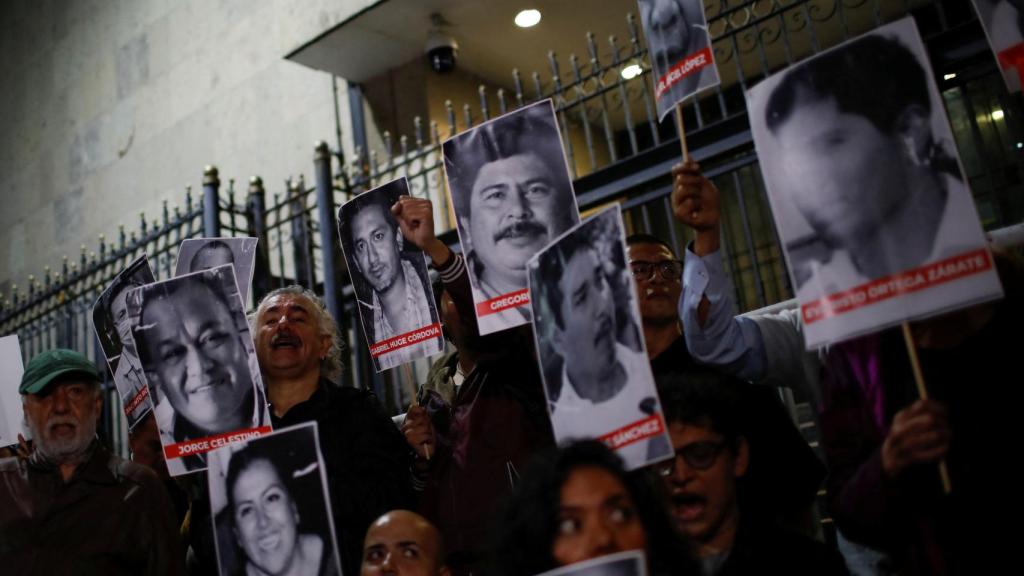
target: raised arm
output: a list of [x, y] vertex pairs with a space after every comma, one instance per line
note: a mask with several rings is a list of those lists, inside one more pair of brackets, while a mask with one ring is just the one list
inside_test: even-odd
[[672, 167], [673, 187], [671, 202], [675, 218], [695, 231], [695, 240], [687, 247], [684, 259], [683, 291], [679, 304], [679, 313], [684, 327], [683, 332], [690, 353], [700, 362], [721, 368], [743, 379], [755, 381], [763, 379], [766, 358], [763, 340], [756, 324], [747, 318], [735, 316], [735, 307], [730, 297], [731, 285], [722, 265], [719, 249], [720, 227], [719, 194], [717, 187], [700, 172], [698, 164], [692, 160]]

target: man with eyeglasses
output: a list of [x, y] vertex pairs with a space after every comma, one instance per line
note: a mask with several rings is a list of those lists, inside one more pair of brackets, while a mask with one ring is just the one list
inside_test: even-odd
[[[747, 475], [751, 480], [748, 499], [749, 505], [758, 507], [758, 513], [776, 517], [785, 524], [812, 533], [814, 524], [812, 509], [817, 491], [824, 477], [824, 467], [795, 426], [773, 387], [746, 385], [742, 388], [738, 409], [749, 422], [756, 450]], [[683, 290], [683, 266], [668, 243], [654, 236], [646, 234], [634, 234], [626, 238], [627, 255], [637, 290], [645, 340], [653, 374], [657, 380], [670, 375], [687, 375], [700, 366], [688, 350], [677, 309]], [[688, 251], [703, 247], [690, 244]], [[698, 235], [696, 243], [704, 238]]]
[[688, 537], [693, 555], [700, 560], [703, 576], [725, 576], [737, 574], [772, 573], [819, 575], [847, 574], [846, 567], [836, 551], [806, 536], [779, 526], [772, 518], [747, 507], [745, 496], [750, 480], [747, 476], [751, 459], [751, 447], [747, 440], [748, 432], [739, 405], [744, 383], [707, 369], [694, 369], [685, 376], [673, 374], [659, 378], [659, 393], [676, 458], [654, 465], [671, 496], [671, 512], [680, 532]]

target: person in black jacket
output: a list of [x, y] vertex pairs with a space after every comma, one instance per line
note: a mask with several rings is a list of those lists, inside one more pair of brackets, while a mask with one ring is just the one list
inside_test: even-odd
[[289, 286], [271, 292], [260, 303], [255, 313], [253, 330], [258, 358], [271, 407], [272, 424], [275, 429], [316, 420], [327, 471], [343, 573], [358, 574], [362, 553], [362, 544], [367, 528], [379, 516], [390, 510], [409, 507], [412, 501], [410, 449], [371, 391], [337, 386], [335, 382], [341, 371], [341, 347], [335, 322], [318, 296], [301, 286]]
[[444, 287], [441, 310], [446, 332], [459, 350], [459, 365], [464, 374], [449, 405], [437, 394], [409, 410], [402, 428], [408, 442], [415, 451], [422, 491], [418, 511], [440, 529], [448, 553], [447, 562], [454, 576], [480, 573], [484, 563], [487, 526], [496, 514], [499, 501], [511, 491], [527, 461], [539, 450], [553, 444], [530, 325], [479, 336], [466, 262], [435, 237], [433, 226], [433, 208], [429, 200], [402, 196], [392, 209], [406, 239], [424, 250], [440, 274]]
[[800, 533], [788, 530], [778, 524], [772, 515], [763, 513], [763, 508], [747, 504], [761, 478], [747, 477], [753, 447], [748, 441], [747, 421], [739, 407], [744, 383], [706, 368], [694, 368], [684, 375], [672, 374], [659, 379], [659, 394], [662, 400], [675, 457], [654, 466], [670, 492], [672, 512], [677, 528], [690, 539], [691, 552], [701, 561], [703, 576], [724, 576], [765, 572], [804, 575], [842, 575], [848, 573], [837, 551]]

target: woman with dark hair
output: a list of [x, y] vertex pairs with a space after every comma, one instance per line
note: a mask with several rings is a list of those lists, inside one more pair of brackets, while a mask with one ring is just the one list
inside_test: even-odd
[[286, 473], [279, 464], [262, 452], [249, 449], [240, 450], [231, 456], [226, 477], [227, 495], [234, 537], [244, 558], [244, 563], [236, 572], [249, 575], [318, 575], [333, 574], [335, 565], [331, 558], [330, 545], [318, 534], [301, 532], [301, 517]]
[[697, 574], [697, 569], [670, 519], [654, 478], [646, 471], [625, 472], [619, 458], [599, 441], [581, 441], [544, 454], [533, 463], [506, 504], [494, 527], [491, 574], [498, 576], [530, 576], [561, 566], [622, 551], [645, 550], [650, 574]]

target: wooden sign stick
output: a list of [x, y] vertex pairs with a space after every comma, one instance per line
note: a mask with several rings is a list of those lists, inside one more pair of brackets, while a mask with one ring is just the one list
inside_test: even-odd
[[[403, 364], [402, 368], [407, 380], [415, 385], [412, 369], [409, 364]], [[426, 460], [430, 461], [431, 457], [429, 444], [423, 444]], [[410, 407], [419, 406], [418, 394], [414, 394], [411, 405]]]
[[[928, 399], [928, 395], [920, 365], [915, 342], [908, 322], [904, 321], [902, 327], [904, 338], [910, 359], [915, 381], [920, 398], [926, 400]], [[939, 461], [939, 472], [945, 494], [949, 494], [952, 488], [946, 460], [944, 458]]]
[[684, 163], [689, 160], [689, 155], [686, 141], [684, 124], [682, 103], [677, 103], [675, 107], [675, 113], [676, 125], [681, 147], [683, 160]]

